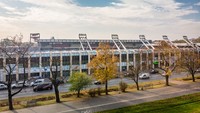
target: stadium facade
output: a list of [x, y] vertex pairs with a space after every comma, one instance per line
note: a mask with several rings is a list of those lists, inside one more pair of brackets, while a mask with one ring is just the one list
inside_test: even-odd
[[[79, 34], [79, 39], [57, 39], [53, 38], [49, 39], [36, 39], [37, 45], [38, 46], [34, 47], [38, 50], [30, 52], [31, 55], [27, 57], [26, 68], [26, 75], [28, 78], [36, 76], [47, 77], [52, 76], [50, 69], [50, 65], [54, 66], [51, 59], [56, 59], [54, 58], [60, 59], [59, 70], [60, 76], [69, 76], [74, 71], [86, 72], [89, 76], [91, 74], [91, 70], [86, 65], [91, 61], [93, 57], [97, 55], [97, 51], [96, 50], [100, 42], [101, 43], [108, 43], [110, 46], [114, 55], [119, 58], [119, 62], [117, 63], [118, 67], [118, 71], [122, 73], [126, 73], [131, 65], [135, 66], [137, 61], [142, 65], [141, 68], [149, 69], [154, 68], [158, 66], [164, 65], [160, 56], [160, 51], [156, 50], [157, 44], [152, 42], [152, 40], [146, 40], [144, 35], [140, 35], [139, 40], [120, 40], [117, 35], [112, 35], [112, 39], [108, 40], [87, 39], [87, 34]], [[19, 81], [23, 79], [23, 69], [21, 64], [17, 63], [15, 70], [13, 73], [13, 80]], [[6, 58], [0, 56], [0, 61], [3, 62], [0, 66], [0, 81], [6, 81], [7, 77], [6, 71], [2, 68], [6, 65]], [[192, 48], [192, 45], [190, 45], [190, 42], [186, 43], [178, 44], [173, 44], [165, 35], [162, 39], [175, 48]], [[18, 59], [16, 56], [13, 60], [14, 65]], [[158, 61], [157, 66], [152, 63]], [[172, 57], [174, 57], [173, 54], [168, 54]]]

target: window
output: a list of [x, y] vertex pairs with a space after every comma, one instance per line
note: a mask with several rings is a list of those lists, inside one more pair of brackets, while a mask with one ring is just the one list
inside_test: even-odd
[[0, 58], [0, 69], [3, 69], [3, 58]]
[[24, 67], [27, 68], [28, 66], [28, 58], [19, 58], [19, 59], [18, 63], [19, 61], [18, 66], [19, 68], [23, 68], [23, 64], [24, 62]]
[[50, 57], [42, 57], [42, 67], [45, 67], [50, 66]]
[[129, 54], [129, 61], [132, 62], [133, 62], [133, 54]]
[[31, 67], [39, 67], [39, 57], [32, 57], [30, 61], [31, 63]]
[[121, 54], [121, 62], [127, 62], [127, 55], [125, 54]]
[[72, 56], [72, 65], [79, 65], [79, 56]]
[[70, 65], [70, 56], [63, 56], [63, 60], [62, 58], [63, 62], [63, 65]]
[[60, 66], [60, 56], [55, 56], [57, 57], [52, 57], [52, 66]]
[[80, 57], [82, 58], [82, 64], [87, 64], [88, 62], [88, 55], [84, 55]]

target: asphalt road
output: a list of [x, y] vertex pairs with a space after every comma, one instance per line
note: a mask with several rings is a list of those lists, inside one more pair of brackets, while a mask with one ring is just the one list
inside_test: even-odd
[[[36, 92], [33, 92], [33, 91], [32, 87], [27, 88], [23, 89], [20, 93], [14, 96], [14, 98], [21, 97], [29, 96], [33, 96], [47, 94], [54, 93], [54, 90], [48, 90]], [[140, 79], [139, 82], [155, 81], [156, 80], [164, 80], [166, 79], [162, 76], [158, 74], [151, 74], [149, 79]], [[170, 78], [170, 79], [184, 77], [188, 74], [184, 72], [180, 73], [173, 73], [172, 77], [171, 75]], [[121, 80], [120, 78], [116, 78], [111, 80], [108, 82], [109, 87], [110, 86], [118, 85]], [[61, 92], [65, 92], [69, 91], [70, 84], [65, 84], [60, 86], [59, 87], [59, 91]], [[5, 99], [7, 99], [7, 90], [1, 90], [0, 93], [0, 100]], [[130, 79], [132, 78], [125, 77], [127, 78], [123, 78], [123, 81], [129, 84], [133, 84], [134, 82], [134, 81]], [[91, 85], [90, 88], [103, 87], [105, 86], [103, 85]], [[16, 89], [12, 90], [14, 91], [18, 90]]]

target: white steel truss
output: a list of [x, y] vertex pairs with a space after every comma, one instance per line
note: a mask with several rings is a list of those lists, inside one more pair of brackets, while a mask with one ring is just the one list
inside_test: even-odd
[[113, 43], [114, 43], [118, 50], [120, 50], [120, 47], [123, 47], [124, 50], [128, 50], [126, 48], [120, 40], [117, 34], [113, 34], [111, 35], [112, 39]]
[[[140, 40], [147, 49], [154, 49], [152, 50], [156, 49], [151, 45], [153, 44], [150, 44], [148, 40], [147, 41], [144, 35], [139, 35], [139, 38]], [[149, 48], [150, 45], [151, 48]]]
[[86, 34], [79, 34], [79, 40], [83, 51], [84, 50], [88, 50], [89, 47], [89, 50], [92, 50], [91, 46], [88, 41], [87, 36]]
[[200, 50], [200, 48], [197, 46], [199, 45], [197, 45], [191, 41], [191, 40], [186, 37], [188, 36], [183, 36], [184, 41], [190, 46], [195, 49], [196, 49]]
[[172, 43], [166, 35], [163, 35], [163, 39], [167, 44], [171, 46], [171, 48], [179, 48], [174, 44]]

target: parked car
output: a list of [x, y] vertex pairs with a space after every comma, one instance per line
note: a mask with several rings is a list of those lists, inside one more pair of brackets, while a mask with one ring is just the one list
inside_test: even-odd
[[45, 90], [52, 90], [53, 88], [52, 83], [48, 82], [47, 83], [43, 83], [33, 87], [33, 91], [35, 92]]
[[138, 77], [141, 79], [146, 79], [150, 78], [150, 74], [148, 73], [143, 73]]
[[94, 81], [95, 86], [96, 85], [98, 85], [102, 84], [101, 81], [97, 80], [98, 81]]
[[39, 79], [35, 80], [35, 81], [30, 83], [30, 86], [36, 86], [40, 84], [44, 83], [45, 79]]
[[154, 74], [159, 73], [159, 71], [154, 69], [153, 68], [150, 72], [150, 74]]
[[4, 84], [0, 84], [0, 90], [7, 89], [7, 86]]
[[25, 81], [25, 84], [24, 81], [20, 81], [11, 85], [11, 88], [19, 88], [23, 87], [23, 82], [24, 84], [24, 86], [27, 87], [30, 85], [26, 82], [28, 81]]

